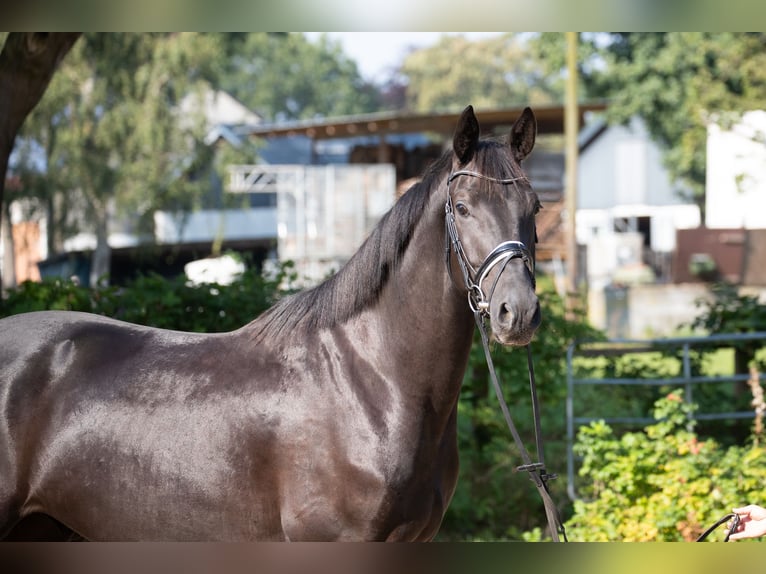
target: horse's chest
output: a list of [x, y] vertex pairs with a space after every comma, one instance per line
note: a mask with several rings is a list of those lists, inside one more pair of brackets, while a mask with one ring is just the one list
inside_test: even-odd
[[397, 494], [393, 497], [394, 502], [390, 510], [390, 516], [393, 521], [399, 521], [399, 525], [391, 530], [387, 538], [394, 540], [430, 540], [436, 533], [452, 497], [457, 482], [458, 466], [457, 450], [454, 441], [445, 440], [431, 460], [415, 459], [407, 480], [391, 491]]

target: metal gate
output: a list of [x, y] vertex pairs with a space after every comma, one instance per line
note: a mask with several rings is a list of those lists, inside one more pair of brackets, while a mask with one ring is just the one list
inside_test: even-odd
[[277, 235], [277, 258], [281, 261], [294, 261], [301, 282], [310, 285], [318, 282], [337, 269], [351, 257], [380, 219], [392, 206], [396, 197], [396, 176], [394, 166], [389, 164], [334, 164], [329, 165], [234, 165], [229, 167], [229, 180], [227, 191], [234, 193], [257, 194], [272, 194], [276, 197]]
[[[700, 385], [727, 383], [750, 380], [750, 374], [733, 374], [708, 376], [693, 374], [692, 363], [692, 352], [707, 349], [732, 349], [745, 342], [761, 343], [761, 347], [766, 346], [766, 332], [740, 334], [723, 334], [700, 337], [635, 340], [623, 339], [600, 342], [574, 343], [567, 349], [567, 397], [566, 406], [567, 428], [567, 491], [570, 499], [575, 500], [577, 496], [575, 486], [575, 459], [573, 447], [578, 427], [597, 420], [602, 420], [609, 424], [646, 425], [656, 421], [650, 416], [611, 416], [606, 413], [602, 416], [578, 416], [576, 410], [585, 406], [577, 401], [577, 393], [583, 386], [602, 386], [607, 390], [616, 386], [634, 385], [639, 386], [663, 386], [684, 387], [684, 401], [694, 402], [694, 388]], [[578, 358], [612, 357], [643, 353], [658, 353], [666, 355], [670, 352], [678, 354], [680, 362], [679, 372], [675, 376], [652, 378], [575, 378], [575, 363]], [[698, 420], [716, 420], [753, 418], [756, 412], [752, 411], [692, 413], [691, 418]], [[766, 380], [764, 374], [758, 374], [759, 384]]]

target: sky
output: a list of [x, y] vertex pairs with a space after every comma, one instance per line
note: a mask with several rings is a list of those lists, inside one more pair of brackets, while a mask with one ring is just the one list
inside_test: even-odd
[[[324, 32], [330, 37], [340, 42], [345, 53], [352, 59], [356, 61], [361, 75], [368, 81], [376, 81], [400, 64], [412, 47], [421, 48], [435, 44], [445, 34], [461, 34], [471, 39], [477, 39], [502, 34], [502, 32], [350, 32]], [[322, 33], [316, 32], [305, 32], [312, 41]]]

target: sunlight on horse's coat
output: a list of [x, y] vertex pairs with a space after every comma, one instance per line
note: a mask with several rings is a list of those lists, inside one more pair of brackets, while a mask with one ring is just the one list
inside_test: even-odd
[[[36, 531], [39, 537], [76, 534], [91, 540], [431, 540], [437, 532], [457, 484], [457, 402], [473, 336], [473, 318], [455, 249], [445, 252], [445, 204], [455, 205], [454, 224], [465, 264], [479, 270], [489, 253], [502, 257], [502, 264], [490, 266], [486, 275], [488, 316], [496, 339], [505, 344], [526, 345], [541, 320], [534, 288], [534, 217], [539, 203], [519, 164], [534, 146], [536, 123], [527, 108], [504, 141], [479, 139], [480, 128], [470, 105], [458, 121], [453, 145], [389, 211], [350, 261], [325, 283], [284, 300], [247, 325], [230, 333], [204, 334], [160, 330], [78, 312], [42, 312], [13, 316], [0, 321], [0, 536], [9, 535], [22, 517], [51, 516], [59, 527]], [[483, 177], [458, 177], [448, 186], [449, 175], [464, 169]], [[34, 528], [44, 522], [26, 522], [24, 536], [35, 537]]]

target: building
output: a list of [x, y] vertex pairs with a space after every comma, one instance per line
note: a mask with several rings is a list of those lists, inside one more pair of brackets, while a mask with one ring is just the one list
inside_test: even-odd
[[628, 125], [608, 125], [602, 120], [584, 128], [580, 135], [580, 154], [578, 167], [577, 230], [578, 243], [587, 247], [587, 278], [589, 287], [599, 289], [612, 283], [653, 282], [666, 282], [670, 280], [670, 264], [676, 245], [676, 230], [697, 227], [701, 223], [699, 207], [687, 198], [687, 191], [675, 184], [662, 164], [662, 153], [657, 144], [652, 141], [642, 121], [635, 117]]
[[[661, 149], [651, 138], [642, 120], [634, 118], [626, 125], [612, 125], [600, 120], [584, 127], [579, 136], [580, 151], [578, 169], [576, 232], [578, 245], [585, 251], [585, 278], [588, 294], [588, 317], [593, 325], [606, 330], [611, 337], [639, 337], [674, 328], [694, 313], [693, 300], [687, 305], [661, 305], [662, 300], [678, 302], [675, 297], [654, 295], [671, 282], [678, 229], [698, 228], [702, 220], [698, 205], [684, 198], [685, 190], [674, 183], [663, 165]], [[647, 304], [638, 310], [640, 300]]]
[[705, 226], [714, 229], [729, 228], [766, 229], [766, 110], [746, 112], [739, 121], [727, 129], [713, 123], [708, 127], [707, 154], [706, 207]]
[[[226, 94], [210, 93], [201, 103], [190, 101], [186, 105], [203, 105], [210, 124], [207, 140], [210, 145], [238, 145], [251, 136], [263, 142], [258, 165], [233, 166], [230, 182], [221, 182], [218, 193], [239, 195], [234, 207], [203, 209], [185, 215], [159, 211], [154, 216], [155, 237], [141, 239], [133, 232], [130, 221], [115, 222], [111, 234], [113, 281], [118, 282], [139, 264], [144, 268], [171, 273], [181, 272], [186, 263], [209, 254], [212, 243], [219, 240], [224, 249], [253, 252], [261, 260], [268, 257], [305, 259], [304, 273], [316, 280], [341, 264], [359, 246], [369, 230], [394, 201], [397, 190], [405, 189], [449, 144], [459, 114], [412, 114], [390, 113], [267, 125]], [[542, 262], [565, 258], [561, 220], [564, 155], [537, 147], [525, 166], [545, 206], [538, 223], [538, 259]], [[87, 282], [87, 262], [95, 241], [88, 233], [69, 239], [67, 252], [47, 258], [42, 266], [44, 274], [75, 275]], [[523, 108], [476, 111], [485, 134], [506, 134]], [[563, 107], [535, 108], [539, 135], [560, 134], [563, 130]], [[603, 109], [603, 105], [581, 106], [581, 122], [586, 113]], [[345, 230], [329, 240], [328, 230], [337, 224]], [[362, 180], [376, 182], [372, 189], [353, 182]], [[355, 214], [345, 213], [351, 205]]]
[[766, 288], [766, 268], [763, 264], [766, 254], [766, 110], [748, 111], [729, 127], [713, 123], [708, 128], [705, 209], [705, 226], [698, 229], [679, 231], [679, 245], [674, 266], [674, 281], [680, 283], [694, 283], [721, 280], [751, 288]]

